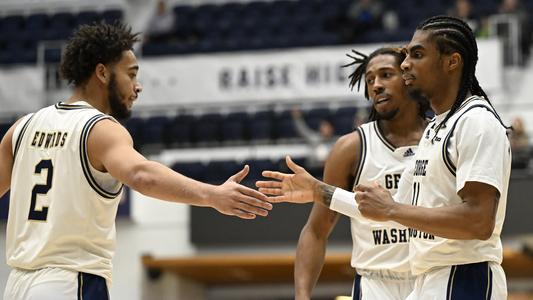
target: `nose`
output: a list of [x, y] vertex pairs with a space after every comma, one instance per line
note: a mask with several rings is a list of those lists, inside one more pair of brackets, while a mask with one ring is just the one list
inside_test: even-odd
[[384, 91], [384, 87], [383, 84], [379, 78], [380, 77], [376, 77], [374, 80], [374, 82], [372, 88], [373, 91], [376, 95], [379, 94]]
[[408, 55], [403, 61], [400, 66], [402, 71], [407, 71], [411, 69], [411, 65]]
[[141, 84], [139, 83], [138, 82], [134, 88], [134, 91], [138, 94], [142, 92], [143, 88]]

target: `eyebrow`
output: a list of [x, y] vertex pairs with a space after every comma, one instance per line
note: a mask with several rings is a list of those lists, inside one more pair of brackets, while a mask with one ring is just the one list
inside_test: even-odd
[[415, 45], [410, 48], [406, 48], [406, 51], [409, 52], [410, 52], [418, 50], [422, 50], [426, 49], [422, 46], [423, 45], [417, 44]]
[[128, 70], [139, 70], [139, 66], [137, 65], [136, 65], [129, 67]]
[[[396, 69], [392, 66], [383, 66], [385, 67], [381, 67], [376, 70], [377, 72], [387, 70], [394, 70]], [[368, 76], [370, 72], [371, 71], [367, 71], [365, 74], [365, 76]]]

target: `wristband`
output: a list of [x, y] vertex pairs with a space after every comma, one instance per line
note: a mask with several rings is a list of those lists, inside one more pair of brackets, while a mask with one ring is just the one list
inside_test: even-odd
[[356, 193], [347, 191], [340, 188], [336, 188], [332, 196], [331, 202], [329, 208], [332, 210], [347, 216], [352, 217], [361, 216], [360, 210], [359, 212], [358, 205], [355, 199]]

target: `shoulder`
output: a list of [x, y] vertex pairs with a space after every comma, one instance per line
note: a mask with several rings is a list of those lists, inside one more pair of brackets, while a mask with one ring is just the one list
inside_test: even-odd
[[457, 127], [463, 130], [482, 133], [483, 132], [490, 133], [494, 133], [499, 131], [504, 132], [507, 130], [497, 114], [494, 110], [488, 103], [483, 103], [485, 104], [480, 104], [471, 106], [467, 108], [461, 113], [457, 120]]
[[123, 126], [114, 119], [105, 115], [104, 117], [98, 119], [94, 124], [89, 134], [89, 139], [95, 142], [103, 142], [108, 143], [112, 142], [125, 141], [132, 142], [131, 136], [124, 126]]

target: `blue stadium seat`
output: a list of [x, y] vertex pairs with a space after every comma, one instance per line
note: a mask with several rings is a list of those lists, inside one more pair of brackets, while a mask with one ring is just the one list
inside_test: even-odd
[[78, 15], [74, 17], [75, 21], [75, 26], [85, 25], [87, 24], [89, 25], [100, 20], [100, 14], [95, 11], [83, 11], [78, 14]]
[[125, 127], [129, 132], [132, 137], [135, 147], [139, 150], [140, 146], [144, 144], [142, 128], [144, 125], [144, 121], [142, 118], [136, 117], [132, 117], [126, 121], [125, 126], [124, 124]]
[[105, 22], [108, 24], [112, 24], [116, 21], [118, 21], [122, 20], [123, 14], [121, 10], [107, 10], [103, 12], [102, 11], [100, 18]]
[[165, 131], [164, 136], [165, 143], [170, 146], [174, 144], [185, 145], [192, 143], [192, 129], [194, 126], [194, 118], [189, 115], [177, 115], [174, 119], [170, 121]]
[[308, 126], [314, 130], [318, 130], [321, 121], [330, 119], [330, 112], [329, 108], [314, 108], [305, 113], [305, 119]]
[[222, 136], [222, 141], [227, 142], [241, 142], [247, 139], [246, 133], [246, 129], [248, 125], [248, 117], [247, 113], [242, 112], [230, 113], [226, 118], [222, 118], [222, 122], [221, 126], [222, 130], [221, 134]]
[[157, 117], [152, 117], [145, 120], [143, 127], [141, 128], [143, 137], [143, 144], [147, 145], [162, 144], [164, 143], [164, 130], [168, 125], [169, 121], [167, 117], [161, 116], [155, 116]]
[[287, 139], [291, 139], [299, 137], [299, 136], [295, 128], [294, 122], [290, 111], [284, 111], [275, 116], [275, 131], [274, 135], [276, 139], [286, 140]]
[[208, 163], [205, 169], [205, 174], [204, 178], [206, 182], [214, 184], [220, 184], [224, 182], [231, 176], [240, 171], [241, 167], [237, 162], [233, 161], [212, 161]]
[[45, 34], [44, 39], [49, 40], [62, 40], [68, 38], [72, 32], [74, 28], [74, 22], [72, 14], [68, 13], [57, 13], [50, 17], [50, 23], [48, 28]]
[[3, 18], [2, 23], [2, 34], [6, 39], [13, 40], [17, 40], [21, 37], [21, 33], [24, 31], [25, 21], [24, 17], [20, 15], [14, 15], [10, 16], [7, 16]]
[[272, 139], [273, 127], [273, 115], [272, 111], [260, 111], [251, 116], [248, 125], [249, 130], [248, 134], [251, 141], [260, 142], [267, 142]]
[[40, 40], [46, 31], [46, 29], [49, 25], [49, 19], [48, 15], [44, 14], [31, 14], [26, 19], [26, 24], [24, 34], [26, 39], [32, 39], [36, 41]]
[[205, 167], [202, 163], [198, 162], [177, 162], [172, 165], [172, 169], [177, 172], [181, 174], [199, 181], [204, 181], [205, 177]]
[[218, 114], [207, 114], [199, 117], [196, 121], [196, 123], [193, 129], [193, 138], [196, 143], [214, 143], [220, 141], [220, 126], [221, 116]]

